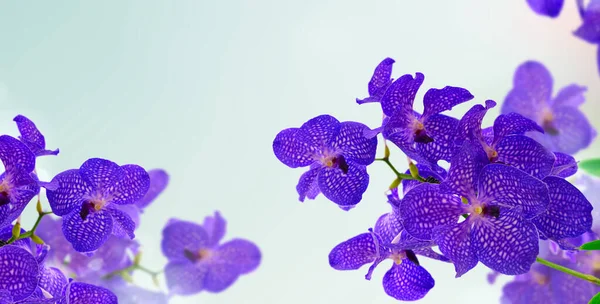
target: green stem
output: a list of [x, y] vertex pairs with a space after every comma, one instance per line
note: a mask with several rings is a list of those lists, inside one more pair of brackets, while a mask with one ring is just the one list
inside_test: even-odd
[[389, 160], [388, 158], [378, 158], [374, 160], [381, 161], [382, 161], [387, 164], [390, 168], [396, 175], [398, 179], [403, 180], [417, 180], [425, 183], [425, 179], [424, 179], [420, 176], [415, 177], [411, 176], [413, 175], [400, 173], [393, 165]]
[[34, 235], [37, 228], [41, 221], [41, 220], [45, 215], [52, 214], [52, 212], [38, 212], [38, 217], [32, 228], [24, 233], [18, 235], [20, 236], [17, 237], [13, 236], [8, 240], [6, 244], [10, 244], [18, 240], [29, 238], [33, 236]]
[[546, 266], [565, 273], [598, 285], [600, 285], [600, 279], [592, 275], [582, 273], [560, 265], [552, 263], [552, 262], [546, 260], [539, 257], [537, 257], [536, 260], [537, 262]]

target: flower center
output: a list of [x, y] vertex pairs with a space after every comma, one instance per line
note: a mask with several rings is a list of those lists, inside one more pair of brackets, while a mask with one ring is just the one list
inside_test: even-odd
[[412, 129], [414, 134], [414, 141], [418, 143], [421, 143], [426, 144], [434, 141], [426, 132], [424, 124], [422, 122], [415, 118], [413, 121], [412, 125]]
[[493, 148], [486, 145], [484, 149], [488, 158], [490, 162], [496, 162], [498, 159], [498, 152]]
[[10, 203], [10, 196], [9, 192], [10, 186], [6, 180], [6, 178], [0, 184], [0, 206], [6, 205]]
[[333, 154], [335, 155], [328, 155], [321, 158], [321, 162], [325, 167], [332, 168], [337, 168], [341, 170], [345, 174], [349, 173], [348, 172], [348, 165], [343, 155], [337, 155]]
[[559, 131], [558, 130], [554, 125], [554, 116], [551, 110], [547, 108], [546, 107], [543, 111], [542, 116], [542, 121], [541, 125], [544, 130], [544, 132], [550, 135], [558, 135]]
[[498, 218], [500, 214], [500, 210], [498, 206], [482, 204], [475, 204], [471, 206], [471, 214], [478, 217], [489, 216], [496, 218]]
[[538, 272], [535, 271], [531, 271], [532, 275], [533, 281], [540, 285], [544, 285], [548, 283], [549, 280], [548, 277]]
[[89, 214], [95, 212], [99, 211], [106, 205], [106, 201], [98, 199], [93, 199], [84, 202], [81, 209], [80, 214], [81, 219], [85, 221]]
[[212, 255], [212, 251], [209, 249], [204, 249], [204, 248], [197, 251], [193, 251], [188, 249], [184, 249], [184, 256], [190, 261], [195, 263], [196, 262], [205, 260], [209, 259]]

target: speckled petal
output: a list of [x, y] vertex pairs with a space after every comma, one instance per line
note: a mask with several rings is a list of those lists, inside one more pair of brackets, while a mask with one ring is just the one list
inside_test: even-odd
[[400, 215], [403, 220], [404, 227], [409, 234], [416, 238], [424, 240], [428, 240], [432, 239], [432, 230], [438, 226], [452, 224], [456, 223], [460, 214], [464, 212], [464, 206], [458, 196], [451, 194], [441, 193], [440, 186], [435, 184], [424, 183], [414, 188], [406, 194], [400, 205]]
[[383, 96], [381, 100], [382, 109], [384, 114], [391, 117], [396, 113], [400, 113], [400, 115], [407, 115], [412, 114], [413, 103], [418, 90], [424, 80], [424, 75], [421, 73], [416, 73], [415, 77], [409, 74], [407, 74], [402, 76], [392, 83]]
[[440, 254], [436, 252], [431, 248], [418, 248], [420, 249], [415, 249], [413, 250], [415, 254], [427, 257], [436, 260], [444, 262], [448, 262], [451, 263], [450, 259], [441, 254]]
[[83, 163], [79, 170], [82, 179], [84, 180], [94, 188], [105, 191], [114, 187], [124, 178], [125, 174], [124, 170], [120, 166], [113, 162], [105, 159], [95, 158], [91, 158]]
[[319, 172], [318, 181], [319, 188], [326, 198], [341, 206], [352, 206], [357, 204], [361, 201], [363, 193], [365, 192], [368, 186], [369, 179], [369, 175], [367, 174], [366, 167], [358, 165], [348, 161], [348, 173], [344, 174], [341, 169], [331, 168], [324, 168]]
[[7, 290], [0, 290], [0, 304], [13, 304], [13, 299], [9, 291]]
[[477, 181], [482, 168], [489, 162], [485, 153], [479, 144], [468, 141], [465, 141], [457, 154], [453, 158], [449, 170], [448, 177], [441, 185], [444, 192], [454, 193], [467, 198], [472, 199], [476, 197]]
[[532, 221], [545, 237], [552, 239], [559, 239], [576, 237], [591, 229], [592, 221], [592, 206], [586, 198], [575, 186], [561, 178], [555, 177], [547, 177], [543, 180], [547, 185], [549, 190], [550, 202], [547, 211], [534, 218]]
[[392, 80], [391, 78], [392, 68], [395, 61], [391, 58], [386, 58], [379, 63], [375, 69], [371, 79], [368, 84], [368, 91], [370, 96], [364, 99], [356, 99], [356, 102], [359, 104], [370, 102], [379, 102], [386, 90], [391, 84]]
[[116, 208], [116, 207], [111, 206], [107, 209], [111, 216], [113, 220], [112, 233], [113, 234], [118, 237], [127, 237], [131, 239], [135, 239], [135, 235], [134, 231], [136, 227], [135, 223], [131, 217], [126, 213]]
[[329, 143], [338, 131], [340, 123], [335, 117], [328, 115], [320, 115], [309, 120], [301, 126], [301, 129], [308, 135], [307, 139], [311, 141], [318, 147], [323, 147], [327, 143]]
[[35, 155], [31, 152], [27, 146], [20, 141], [8, 135], [2, 135], [0, 138], [0, 158], [7, 172], [22, 171], [28, 173], [33, 171], [35, 167]]
[[494, 139], [493, 143], [496, 143], [506, 136], [511, 135], [522, 135], [530, 131], [537, 131], [543, 133], [543, 129], [534, 121], [519, 114], [512, 112], [514, 113], [503, 114], [499, 115], [496, 119], [493, 126]]
[[475, 250], [480, 261], [491, 269], [507, 275], [516, 275], [528, 272], [531, 266], [534, 262], [539, 252], [537, 228], [529, 221], [522, 217], [520, 207], [511, 209], [505, 208], [501, 208], [499, 218], [487, 217], [481, 220], [475, 221], [472, 234], [472, 243]]
[[362, 233], [335, 246], [329, 254], [329, 263], [331, 267], [337, 270], [354, 270], [358, 269], [364, 265], [374, 262], [380, 255], [380, 249], [373, 239], [377, 236], [370, 233]]
[[390, 212], [380, 216], [375, 225], [374, 230], [375, 233], [380, 236], [381, 240], [383, 244], [389, 243], [397, 236], [403, 231], [403, 227], [398, 216], [394, 212]]
[[85, 197], [93, 191], [91, 185], [84, 181], [77, 169], [72, 169], [60, 173], [52, 179], [52, 183], [58, 183], [58, 188], [53, 191], [47, 189], [46, 194], [47, 197], [52, 210], [57, 216], [63, 216], [70, 213], [74, 210], [80, 208], [83, 202]]
[[347, 161], [351, 160], [356, 163], [362, 165], [370, 165], [374, 160], [377, 147], [377, 138], [373, 137], [369, 139], [364, 136], [364, 131], [369, 128], [363, 124], [355, 122], [342, 122], [332, 140], [328, 145], [329, 146], [341, 150]]
[[420, 143], [416, 143], [416, 149], [426, 158], [435, 163], [439, 160], [443, 160], [450, 161], [455, 152], [455, 145], [456, 137], [459, 121], [455, 118], [439, 114], [435, 114], [429, 117], [428, 117], [424, 124], [427, 133], [434, 141], [426, 144]]
[[194, 264], [184, 261], [171, 261], [165, 268], [165, 274], [167, 286], [171, 294], [186, 295], [190, 295], [198, 293], [204, 289], [204, 284], [208, 269], [206, 264]]
[[457, 143], [462, 146], [462, 141], [467, 140], [473, 140], [475, 141], [482, 140], [481, 130], [481, 126], [483, 119], [486, 114], [488, 110], [493, 108], [496, 106], [496, 102], [489, 100], [485, 101], [485, 106], [481, 105], [476, 105], [469, 109], [461, 119], [458, 124], [456, 136], [457, 136]]
[[79, 282], [71, 282], [67, 287], [65, 291], [65, 298], [58, 302], [60, 304], [77, 304], [81, 303], [92, 304], [118, 304], [118, 300], [116, 296], [109, 290], [103, 287], [93, 285], [85, 283]]
[[67, 280], [65, 276], [59, 269], [52, 267], [41, 267], [40, 272], [41, 276], [39, 282], [39, 286], [45, 290], [55, 298], [60, 297], [62, 291], [64, 287], [67, 283]]
[[423, 119], [425, 120], [432, 115], [440, 113], [451, 109], [457, 105], [473, 99], [474, 97], [468, 90], [458, 87], [447, 86], [441, 89], [430, 88], [425, 94], [423, 100], [424, 106]]
[[310, 199], [314, 199], [319, 195], [320, 191], [318, 183], [318, 175], [321, 170], [321, 166], [313, 166], [310, 170], [306, 172], [301, 176], [297, 185], [296, 189], [299, 195], [299, 201], [303, 203], [306, 198]]
[[557, 17], [560, 13], [564, 4], [564, 0], [526, 0], [532, 10], [536, 12], [537, 14], [542, 15], [553, 18]]
[[91, 212], [84, 221], [77, 211], [63, 217], [62, 231], [68, 241], [72, 244], [74, 249], [79, 252], [92, 252], [98, 249], [108, 238], [110, 236], [113, 229], [113, 219], [109, 212], [103, 210]]
[[555, 98], [551, 101], [552, 107], [561, 107], [563, 106], [578, 107], [585, 102], [585, 98], [584, 94], [587, 90], [587, 87], [575, 84], [571, 84], [562, 88], [557, 94]]
[[570, 155], [558, 152], [555, 153], [556, 160], [554, 164], [553, 168], [550, 175], [565, 178], [569, 177], [573, 175], [577, 172], [578, 168], [577, 162], [574, 157]]
[[163, 254], [170, 260], [180, 260], [189, 261], [184, 254], [184, 250], [187, 249], [194, 252], [208, 245], [210, 241], [210, 237], [202, 226], [192, 222], [177, 220], [173, 220], [168, 223], [163, 230], [163, 237], [161, 246]]
[[51, 155], [56, 155], [60, 152], [58, 149], [54, 150], [45, 150], [45, 138], [37, 128], [35, 124], [29, 119], [22, 115], [18, 115], [12, 120], [16, 122], [18, 128], [21, 135], [20, 138], [30, 149], [36, 156]]
[[431, 275], [422, 267], [418, 266], [407, 260], [403, 260], [401, 264], [393, 264], [392, 268], [384, 275], [383, 284], [385, 292], [390, 296], [401, 301], [415, 301], [424, 297], [433, 286], [434, 288], [435, 282]]
[[219, 211], [215, 211], [213, 216], [206, 216], [203, 223], [203, 227], [209, 237], [208, 247], [209, 246], [211, 247], [218, 244], [226, 233], [226, 223], [225, 219], [221, 215]]
[[140, 209], [144, 209], [154, 201], [166, 188], [169, 182], [169, 176], [165, 170], [161, 169], [152, 169], [147, 172], [149, 176], [150, 180], [150, 185], [148, 190], [143, 198], [139, 200], [135, 203]]
[[40, 274], [39, 273], [38, 264], [33, 255], [29, 252], [21, 247], [10, 245], [0, 247], [0, 271], [0, 290], [8, 290], [15, 301], [24, 299], [31, 295], [37, 287]]
[[259, 266], [262, 256], [260, 249], [253, 243], [247, 240], [241, 239], [233, 239], [220, 246], [215, 253], [216, 259], [220, 261], [220, 263], [230, 264], [234, 265], [240, 275], [252, 272]]
[[551, 74], [542, 63], [535, 61], [526, 61], [518, 67], [514, 74], [513, 85], [516, 88], [522, 88], [526, 90], [530, 98], [532, 98], [532, 105], [540, 105], [549, 102], [552, 93], [553, 81]]
[[10, 204], [2, 206], [0, 209], [0, 227], [5, 227], [3, 226], [9, 225], [20, 216], [25, 208], [35, 195], [39, 192], [39, 188], [34, 184], [22, 186], [17, 189], [15, 189], [11, 192], [12, 198], [11, 196]]
[[460, 277], [476, 266], [478, 262], [477, 256], [472, 244], [471, 233], [472, 222], [468, 219], [462, 222], [449, 225], [437, 227], [434, 231], [434, 240], [438, 245], [441, 252], [454, 263], [456, 273], [456, 277]]
[[120, 166], [124, 174], [122, 179], [118, 181], [111, 194], [113, 198], [111, 202], [119, 205], [132, 204], [138, 201], [144, 197], [148, 191], [150, 184], [150, 178], [146, 170], [139, 166], [130, 164], [129, 165]]
[[294, 168], [307, 166], [313, 163], [315, 160], [313, 156], [314, 154], [315, 146], [312, 141], [305, 132], [298, 128], [288, 128], [290, 129], [285, 129], [278, 133], [274, 140], [272, 145], [274, 153], [280, 161], [289, 167]]
[[521, 207], [525, 218], [530, 218], [542, 213], [547, 209], [549, 203], [548, 188], [541, 180], [537, 179], [518, 169], [506, 165], [496, 164], [490, 164], [485, 167], [482, 172], [479, 179], [479, 196], [481, 200], [493, 200], [500, 205], [508, 207]]
[[568, 154], [574, 154], [584, 148], [588, 147], [596, 136], [596, 132], [585, 115], [578, 109], [571, 107], [559, 107], [553, 110], [553, 121], [554, 127], [558, 130], [559, 134], [557, 135], [548, 135], [549, 138], [553, 145], [554, 152], [560, 152]]
[[590, 43], [597, 44], [600, 40], [600, 30], [598, 26], [600, 23], [600, 2], [596, 1], [590, 1], [588, 5], [584, 10], [583, 15], [583, 22], [579, 28], [574, 32], [575, 36], [576, 36]]
[[555, 162], [555, 157], [553, 153], [536, 141], [524, 135], [511, 135], [503, 138], [498, 144], [496, 148], [498, 155], [498, 161], [505, 164], [513, 166], [537, 178], [543, 178], [549, 175], [551, 172]]
[[204, 281], [204, 289], [209, 292], [218, 293], [223, 291], [228, 288], [238, 279], [239, 275], [238, 269], [235, 265], [228, 263], [224, 263], [212, 262], [207, 264], [208, 269], [205, 276]]

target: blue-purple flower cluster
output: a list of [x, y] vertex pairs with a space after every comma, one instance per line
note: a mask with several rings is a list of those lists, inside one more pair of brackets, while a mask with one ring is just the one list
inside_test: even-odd
[[[169, 261], [164, 270], [153, 271], [140, 265], [141, 257], [140, 244], [133, 238], [143, 212], [167, 186], [170, 176], [162, 169], [146, 170], [137, 164], [119, 165], [109, 160], [98, 158], [87, 159], [78, 169], [67, 170], [56, 175], [50, 182], [40, 181], [36, 173], [36, 157], [48, 155], [59, 155], [59, 150], [46, 150], [45, 138], [33, 122], [23, 115], [14, 118], [20, 133], [19, 139], [6, 135], [0, 136], [0, 158], [6, 170], [0, 177], [0, 303], [167, 303], [172, 295], [191, 295], [203, 291], [220, 292], [231, 286], [240, 276], [256, 269], [261, 261], [261, 252], [255, 244], [243, 239], [234, 239], [220, 245], [227, 224], [218, 212], [206, 218], [202, 225], [172, 218], [163, 229], [162, 251]], [[132, 283], [132, 275], [136, 271], [149, 273], [158, 285], [158, 275], [164, 271], [168, 293], [140, 288]], [[20, 216], [24, 209], [37, 196], [38, 219], [29, 232], [21, 227]], [[44, 189], [52, 212], [43, 212], [40, 191]]]
[[[573, 84], [562, 89], [552, 99], [552, 76], [540, 62], [526, 61], [515, 72], [512, 88], [501, 107], [501, 113], [490, 127], [483, 127], [482, 122], [488, 111], [496, 106], [496, 102], [489, 100], [473, 106], [459, 119], [445, 114], [454, 107], [471, 100], [475, 97], [465, 88], [449, 86], [440, 89], [432, 88], [424, 93], [422, 114], [412, 109], [415, 97], [424, 80], [422, 73], [404, 75], [394, 80], [392, 76], [393, 59], [387, 57], [376, 67], [368, 86], [369, 97], [356, 100], [358, 104], [380, 103], [383, 113], [382, 125], [374, 129], [357, 122], [341, 122], [327, 114], [311, 119], [298, 128], [284, 129], [274, 138], [273, 149], [276, 157], [288, 167], [309, 167], [301, 177], [296, 188], [301, 201], [315, 198], [321, 193], [344, 210], [349, 210], [360, 202], [369, 182], [367, 167], [375, 161], [378, 133], [387, 141], [392, 142], [412, 160], [406, 174], [398, 173], [389, 160], [388, 146], [383, 160], [398, 175], [387, 198], [392, 210], [378, 219], [372, 229], [349, 239], [336, 246], [329, 255], [330, 266], [338, 270], [354, 270], [371, 263], [366, 276], [369, 280], [374, 269], [387, 258], [394, 262], [382, 280], [385, 292], [395, 299], [409, 301], [421, 299], [434, 285], [434, 278], [419, 264], [419, 255], [453, 264], [458, 278], [480, 263], [499, 273], [509, 275], [522, 275], [528, 273], [539, 254], [539, 240], [551, 240], [565, 250], [574, 249], [566, 240], [579, 237], [590, 231], [592, 224], [592, 205], [580, 191], [565, 179], [577, 171], [577, 163], [571, 155], [588, 146], [596, 136], [596, 132], [578, 108], [584, 101], [585, 87]], [[441, 166], [440, 161], [450, 162], [448, 167]]]

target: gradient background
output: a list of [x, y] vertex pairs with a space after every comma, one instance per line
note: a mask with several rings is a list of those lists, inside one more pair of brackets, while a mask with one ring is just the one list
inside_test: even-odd
[[[61, 148], [60, 156], [40, 158], [38, 166], [47, 172], [47, 178], [66, 169], [79, 167], [88, 157], [104, 157], [121, 164], [136, 163], [148, 168], [165, 168], [171, 175], [171, 185], [145, 213], [137, 237], [145, 250], [143, 264], [156, 270], [166, 263], [160, 251], [161, 228], [171, 216], [199, 222], [218, 209], [229, 222], [227, 238], [242, 237], [255, 241], [263, 251], [263, 263], [255, 273], [243, 277], [222, 294], [201, 293], [194, 297], [176, 298], [171, 303], [396, 303], [382, 291], [381, 279], [391, 262], [382, 263], [371, 282], [363, 279], [366, 269], [343, 273], [329, 268], [327, 255], [336, 244], [371, 227], [379, 215], [388, 211], [384, 192], [394, 176], [383, 164], [377, 163], [369, 168], [372, 181], [361, 205], [346, 213], [323, 197], [300, 204], [294, 187], [303, 170], [290, 170], [274, 157], [271, 147], [274, 136], [283, 128], [296, 126], [317, 115], [328, 112], [341, 120], [357, 120], [376, 127], [382, 114], [379, 105], [356, 105], [353, 98], [367, 95], [366, 85], [376, 64], [387, 55], [396, 59], [394, 78], [405, 73], [424, 72], [426, 79], [415, 104], [419, 106], [426, 88], [452, 85], [468, 88], [480, 103], [489, 98], [501, 102], [512, 85], [513, 70], [526, 59], [543, 61], [555, 78], [555, 89], [574, 82], [588, 86], [587, 102], [583, 107], [597, 128], [600, 121], [591, 115], [600, 109], [600, 84], [594, 47], [571, 35], [580, 22], [573, 1], [567, 1], [559, 19], [553, 20], [535, 15], [522, 0], [502, 1], [459, 0], [451, 1], [267, 1], [222, 1], [38, 1], [0, 1], [0, 126], [5, 134], [18, 135], [12, 119], [17, 113], [30, 117], [46, 135], [48, 148]], [[421, 259], [436, 280], [436, 286], [420, 303], [495, 303], [501, 294], [501, 283], [491, 287], [484, 278], [489, 271], [482, 265], [456, 280], [452, 265]], [[577, 155], [578, 160], [596, 155], [600, 146], [597, 141], [591, 148]], [[138, 284], [154, 289], [149, 278], [142, 274], [134, 276]], [[391, 159], [401, 168], [405, 158], [394, 147]], [[31, 208], [24, 217], [24, 227], [33, 222], [35, 212]], [[474, 103], [459, 106], [452, 114], [459, 117]], [[499, 109], [495, 109], [485, 122], [491, 122]]]

